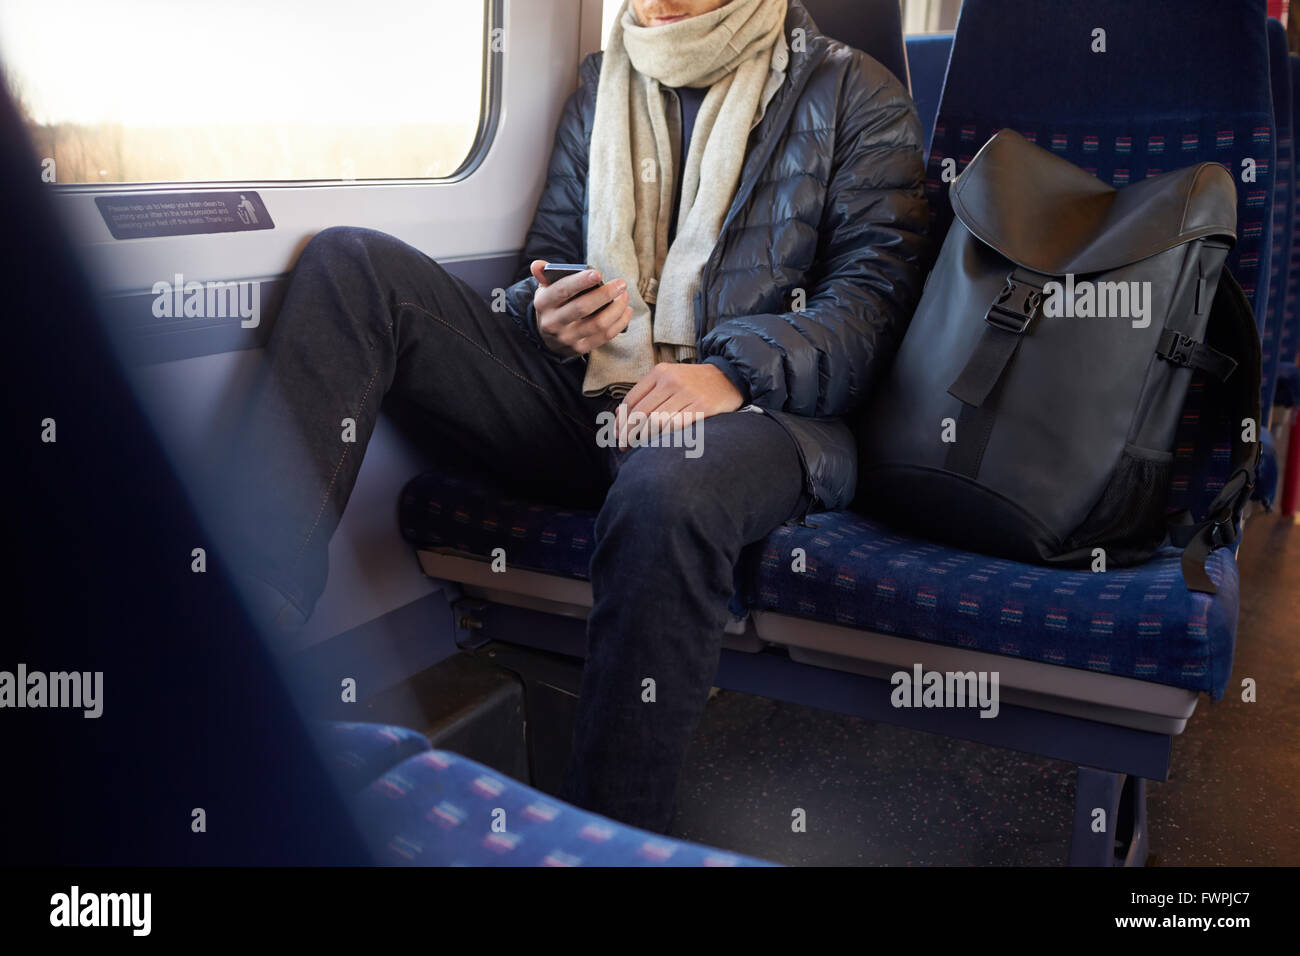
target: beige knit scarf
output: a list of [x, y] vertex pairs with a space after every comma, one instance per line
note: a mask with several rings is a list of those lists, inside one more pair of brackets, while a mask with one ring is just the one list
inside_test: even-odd
[[[607, 280], [626, 279], [633, 313], [627, 331], [589, 354], [583, 393], [589, 396], [626, 390], [660, 361], [694, 361], [695, 353], [694, 295], [699, 288], [701, 271], [719, 237], [721, 226], [736, 193], [749, 135], [774, 91], [769, 73], [785, 68], [783, 54], [774, 65], [773, 50], [785, 50], [783, 28], [788, 0], [732, 0], [715, 10], [660, 27], [642, 27], [626, 0], [608, 37], [601, 68], [589, 158], [587, 260]], [[696, 118], [684, 170], [676, 170], [680, 131], [676, 118], [668, 119], [661, 87], [708, 87]], [[669, 247], [668, 236], [678, 174], [683, 179], [675, 238]]]

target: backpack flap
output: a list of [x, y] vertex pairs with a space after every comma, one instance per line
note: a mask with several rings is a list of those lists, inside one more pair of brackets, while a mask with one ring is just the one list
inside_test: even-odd
[[1015, 131], [1003, 129], [987, 142], [952, 185], [951, 204], [955, 215], [974, 236], [1022, 268], [1050, 277], [1104, 273], [1199, 238], [1214, 236], [1236, 241], [1236, 190], [1230, 173], [1219, 163], [1204, 163], [1159, 175], [1118, 190], [1062, 158], [1032, 144]]

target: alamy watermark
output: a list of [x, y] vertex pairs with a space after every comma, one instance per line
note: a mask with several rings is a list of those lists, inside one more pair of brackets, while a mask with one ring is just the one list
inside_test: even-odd
[[982, 671], [954, 672], [924, 671], [921, 664], [916, 663], [911, 672], [901, 670], [894, 673], [890, 681], [894, 688], [889, 699], [895, 708], [979, 708], [981, 718], [995, 718], [999, 712], [999, 673]]
[[1066, 274], [1064, 283], [1053, 280], [1046, 283], [1043, 288], [1042, 314], [1048, 318], [1130, 318], [1133, 328], [1148, 328], [1151, 323], [1152, 301], [1152, 283], [1148, 281], [1076, 281], [1073, 274]]
[[90, 927], [130, 927], [134, 936], [148, 936], [151, 931], [151, 892], [105, 893], [82, 892], [79, 886], [72, 885], [68, 893], [56, 893], [51, 896], [50, 926], [61, 928]]
[[158, 318], [240, 318], [241, 328], [256, 328], [260, 323], [260, 284], [257, 280], [199, 282], [194, 280], [186, 281], [183, 274], [174, 274], [173, 281], [161, 280], [154, 283], [151, 290], [155, 297], [152, 309], [153, 315]]
[[97, 719], [103, 713], [103, 672], [54, 672], [28, 671], [26, 664], [19, 663], [14, 672], [0, 669], [0, 708], [30, 709], [51, 708], [83, 709], [85, 719]]
[[659, 447], [682, 448], [686, 458], [699, 458], [703, 453], [703, 422], [707, 416], [699, 413], [682, 412], [674, 413], [647, 413], [635, 411], [620, 413], [611, 410], [598, 413], [596, 417], [598, 428], [596, 440], [597, 447]]

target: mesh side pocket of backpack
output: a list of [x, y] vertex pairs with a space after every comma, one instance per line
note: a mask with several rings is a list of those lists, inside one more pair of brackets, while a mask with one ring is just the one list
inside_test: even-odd
[[1162, 546], [1167, 532], [1166, 505], [1173, 466], [1173, 454], [1127, 445], [1107, 485], [1084, 521], [1071, 536], [1064, 550], [1070, 552], [1080, 549], [1105, 548], [1108, 563], [1131, 564], [1143, 561]]

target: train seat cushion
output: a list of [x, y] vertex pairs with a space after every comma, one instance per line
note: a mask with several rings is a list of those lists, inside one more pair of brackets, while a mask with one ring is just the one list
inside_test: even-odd
[[399, 865], [544, 866], [773, 866], [765, 861], [649, 833], [572, 806], [465, 757], [433, 749], [410, 758], [388, 771], [360, 794], [356, 802], [360, 826], [378, 863]]
[[388, 770], [411, 756], [430, 749], [429, 741], [417, 731], [402, 727], [370, 722], [327, 722], [320, 729], [319, 745], [328, 764], [348, 792], [357, 792]]
[[[402, 536], [415, 547], [488, 560], [501, 548], [507, 567], [589, 581], [597, 510], [561, 506], [532, 500], [480, 477], [436, 471], [422, 474], [408, 482], [400, 496], [399, 519]], [[749, 612], [740, 599], [744, 587], [738, 578], [730, 610], [734, 618], [743, 619]]]
[[[1146, 564], [1094, 573], [1089, 570], [1058, 569], [992, 558], [896, 534], [871, 519], [845, 511], [810, 515], [807, 526], [784, 525], [747, 550], [737, 571], [738, 587], [733, 612], [762, 609], [859, 628], [1103, 672], [1221, 695], [1231, 666], [1238, 601], [1238, 569], [1229, 549], [1214, 551], [1206, 568], [1219, 590], [1217, 596], [1188, 591], [1182, 577], [1179, 551], [1167, 548]], [[594, 537], [594, 513], [545, 505], [503, 493], [476, 479], [431, 471], [409, 482], [401, 498], [402, 531], [411, 544], [484, 558], [503, 547], [510, 566], [586, 580]], [[793, 572], [792, 549], [803, 547], [807, 569]]]
[[513, 494], [485, 480], [456, 473], [434, 471], [419, 475], [406, 484], [400, 497], [399, 520], [403, 537], [415, 547], [489, 558], [495, 549], [503, 548], [508, 566], [586, 580], [594, 544], [595, 512], [541, 503]]
[[1143, 565], [1099, 571], [1045, 567], [989, 557], [897, 534], [878, 522], [856, 514], [835, 512], [810, 515], [807, 526], [781, 526], [745, 555], [750, 607], [839, 625], [1208, 692], [1217, 700], [1223, 693], [1231, 666], [1239, 597], [1237, 567], [1231, 549], [1216, 549], [1205, 569], [1220, 591], [1214, 596], [1187, 590], [1183, 580], [1178, 549], [1167, 548]]

